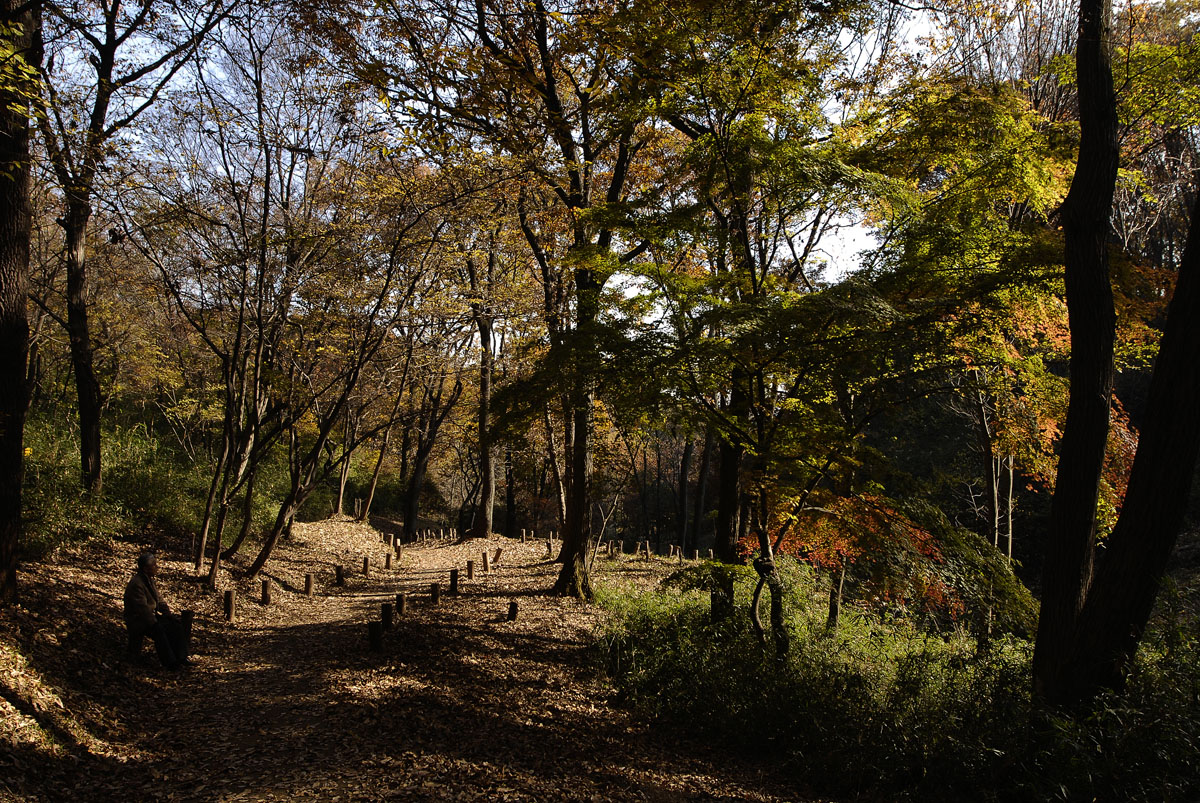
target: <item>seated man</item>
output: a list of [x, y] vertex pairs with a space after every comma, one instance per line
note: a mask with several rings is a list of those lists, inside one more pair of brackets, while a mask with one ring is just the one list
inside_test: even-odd
[[134, 573], [124, 592], [124, 618], [129, 632], [131, 649], [139, 650], [144, 637], [149, 634], [154, 640], [160, 660], [167, 669], [176, 669], [191, 665], [187, 655], [187, 637], [183, 625], [158, 594], [154, 581], [158, 568], [155, 554], [147, 551], [140, 554], [137, 561], [138, 571]]

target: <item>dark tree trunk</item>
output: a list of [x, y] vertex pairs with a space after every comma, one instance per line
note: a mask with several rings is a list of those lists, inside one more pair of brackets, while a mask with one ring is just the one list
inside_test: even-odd
[[[731, 434], [726, 434], [721, 439], [718, 451], [718, 466], [717, 515], [714, 550], [715, 558], [720, 562], [732, 564], [742, 562], [738, 553], [738, 544], [742, 529], [742, 493], [741, 470], [745, 447]], [[744, 376], [740, 370], [734, 369], [727, 415], [741, 423], [745, 416], [747, 401]], [[724, 579], [712, 598], [714, 618], [723, 618], [733, 612], [733, 581], [731, 577]]]
[[1122, 690], [1139, 641], [1143, 633], [1169, 558], [1186, 515], [1200, 442], [1200, 288], [1200, 198], [1192, 211], [1191, 226], [1149, 391], [1145, 417], [1120, 517], [1102, 552], [1095, 577], [1079, 617], [1073, 646], [1062, 669], [1053, 676], [1054, 684], [1044, 687], [1047, 699], [1060, 703], [1087, 701], [1102, 689]]
[[482, 314], [477, 314], [476, 318], [480, 339], [479, 391], [477, 421], [480, 455], [479, 459], [480, 487], [478, 503], [471, 529], [471, 536], [477, 538], [488, 538], [492, 534], [496, 487], [494, 460], [489, 422], [492, 373], [493, 369], [491, 321]]
[[75, 378], [79, 416], [81, 473], [84, 488], [91, 493], [98, 494], [102, 491], [101, 467], [101, 440], [100, 427], [102, 402], [98, 380], [94, 368], [94, 350], [91, 338], [88, 305], [89, 280], [85, 241], [87, 225], [91, 215], [91, 208], [86, 199], [70, 199], [64, 216], [67, 324], [72, 365]]
[[504, 535], [509, 538], [515, 538], [517, 526], [517, 510], [515, 488], [515, 475], [512, 450], [508, 447], [505, 454], [505, 518]]
[[688, 546], [688, 535], [689, 491], [691, 466], [694, 450], [694, 442], [689, 433], [686, 441], [681, 459], [678, 486], [678, 502], [676, 514], [676, 527], [677, 537], [680, 548], [686, 550]]
[[[28, 401], [27, 364], [29, 331], [26, 306], [31, 224], [29, 197], [29, 120], [27, 95], [32, 89], [29, 83], [7, 77], [0, 84], [0, 345], [0, 436], [0, 605], [17, 600], [17, 561], [21, 524], [24, 447], [23, 430]], [[34, 32], [40, 22], [38, 5], [11, 0], [0, 0], [0, 34], [11, 51], [23, 57], [34, 70], [40, 65], [40, 52]]]
[[710, 471], [711, 455], [714, 440], [711, 425], [706, 431], [704, 446], [702, 451], [698, 475], [697, 487], [692, 518], [689, 529], [691, 532], [689, 545], [691, 549], [699, 549], [704, 522], [708, 480]]
[[591, 442], [594, 396], [593, 361], [595, 351], [595, 322], [598, 315], [601, 284], [591, 270], [577, 269], [575, 273], [578, 314], [577, 332], [582, 345], [575, 359], [571, 399], [573, 417], [570, 479], [567, 498], [567, 519], [563, 534], [563, 547], [559, 558], [563, 564], [552, 592], [589, 600], [592, 596], [587, 560], [591, 539], [590, 489], [592, 466]]
[[1070, 395], [1051, 509], [1049, 536], [1043, 574], [1043, 595], [1033, 663], [1034, 691], [1052, 703], [1073, 695], [1068, 669], [1073, 631], [1092, 579], [1095, 544], [1095, 514], [1108, 430], [1113, 378], [1113, 351], [1115, 320], [1108, 262], [1111, 215], [1118, 161], [1117, 118], [1108, 45], [1109, 6], [1107, 0], [1081, 0], [1076, 58], [1081, 126], [1080, 150], [1074, 178], [1061, 212], [1065, 237], [1065, 281], [1071, 338]]

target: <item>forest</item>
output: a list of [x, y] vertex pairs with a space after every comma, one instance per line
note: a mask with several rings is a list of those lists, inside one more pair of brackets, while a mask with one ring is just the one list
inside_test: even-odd
[[[242, 799], [227, 789], [172, 786], [149, 755], [153, 719], [129, 718], [118, 695], [185, 696], [209, 743], [237, 714], [216, 702], [226, 693], [271, 721], [283, 668], [231, 683], [246, 655], [305, 654], [313, 676], [380, 690], [372, 729], [436, 716], [412, 759], [369, 752], [371, 785], [352, 793], [341, 774], [304, 776], [316, 799], [663, 800], [1195, 800], [1200, 790], [1200, 491], [1192, 489], [1200, 438], [1200, 7], [1196, 0], [941, 0], [923, 5], [887, 0], [0, 0], [0, 676], [1, 743], [0, 789], [20, 800], [50, 800], [103, 776], [114, 800], [136, 787], [198, 800]], [[120, 589], [145, 548], [159, 552], [165, 589], [195, 611], [200, 665], [179, 684], [121, 656]], [[401, 699], [416, 688], [403, 666], [456, 695], [495, 654], [492, 684], [528, 675], [543, 692], [506, 687], [490, 707], [515, 711], [578, 695], [570, 742], [530, 743], [506, 759], [471, 706]], [[601, 722], [646, 730], [644, 750], [708, 768], [672, 769], [684, 786], [602, 778], [585, 757], [604, 754], [581, 710], [603, 692]], [[396, 641], [330, 648], [384, 599], [383, 623], [450, 570], [452, 602], [413, 603]], [[458, 727], [472, 734], [451, 767], [420, 764]], [[292, 799], [297, 781], [256, 777], [243, 799]], [[521, 777], [472, 787], [480, 757]], [[70, 654], [107, 652], [101, 668], [75, 674]], [[91, 713], [66, 723], [38, 695]], [[367, 722], [345, 711], [330, 720], [353, 735]], [[337, 695], [303, 687], [314, 712]], [[512, 624], [485, 619], [502, 596]], [[324, 612], [310, 613], [315, 570]], [[340, 746], [352, 764], [369, 748]], [[458, 785], [434, 794], [419, 779]]]

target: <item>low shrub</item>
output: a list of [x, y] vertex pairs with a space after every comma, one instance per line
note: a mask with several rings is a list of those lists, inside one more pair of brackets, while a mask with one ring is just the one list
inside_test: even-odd
[[[761, 647], [743, 605], [728, 621], [711, 622], [707, 594], [667, 587], [645, 594], [615, 586], [599, 588], [597, 598], [615, 614], [599, 637], [602, 658], [621, 699], [651, 715], [779, 758], [790, 766], [805, 793], [846, 799], [927, 800], [1192, 800], [1200, 790], [1200, 777], [1194, 766], [1200, 755], [1200, 665], [1197, 661], [1200, 632], [1194, 624], [1147, 638], [1125, 696], [1101, 699], [1093, 716], [1079, 722], [1035, 707], [1029, 691], [1032, 644], [1017, 638], [994, 639], [983, 649], [963, 630], [933, 635], [900, 618], [885, 622], [863, 610], [844, 611], [837, 633], [825, 632], [825, 610], [810, 570], [788, 565], [790, 654], [780, 659]], [[753, 577], [739, 576], [738, 600], [749, 600]]]

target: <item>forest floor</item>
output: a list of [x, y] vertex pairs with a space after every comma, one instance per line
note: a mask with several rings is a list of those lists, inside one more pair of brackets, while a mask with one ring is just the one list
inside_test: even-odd
[[[140, 659], [126, 657], [121, 597], [142, 544], [127, 542], [95, 544], [23, 567], [20, 605], [0, 610], [0, 800], [128, 800], [215, 801], [307, 799], [327, 801], [425, 800], [484, 801], [776, 801], [796, 799], [768, 764], [659, 727], [617, 706], [590, 650], [605, 610], [545, 594], [557, 573], [544, 543], [500, 539], [408, 544], [392, 570], [383, 569], [387, 547], [378, 531], [361, 523], [330, 521], [297, 526], [290, 542], [281, 543], [265, 574], [273, 581], [272, 603], [261, 604], [260, 590], [223, 573], [221, 585], [239, 594], [235, 622], [224, 622], [221, 595], [206, 591], [183, 559], [188, 544], [161, 545], [159, 590], [173, 608], [194, 610], [193, 668], [173, 673], [159, 667], [149, 640]], [[595, 575], [601, 583], [653, 584], [672, 569], [675, 561], [596, 557]], [[399, 590], [409, 593], [408, 611], [385, 636], [382, 651], [368, 650], [367, 624]], [[497, 568], [482, 573], [482, 551], [504, 550]], [[461, 594], [445, 595], [450, 568], [460, 569]], [[443, 600], [432, 605], [428, 586], [441, 580]], [[334, 565], [346, 568], [346, 586], [334, 586]], [[304, 594], [304, 573], [315, 573], [314, 596]], [[512, 600], [520, 606], [516, 622], [505, 620]], [[466, 580], [466, 560], [476, 561], [475, 580]], [[363, 555], [371, 557], [371, 576], [362, 575]], [[241, 556], [233, 561], [235, 571], [249, 562]]]

